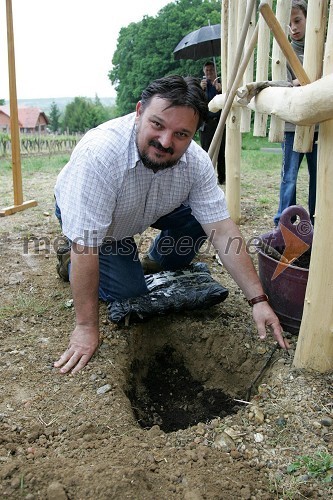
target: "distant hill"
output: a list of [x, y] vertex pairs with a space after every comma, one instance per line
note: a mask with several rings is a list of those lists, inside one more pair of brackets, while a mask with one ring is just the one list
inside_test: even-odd
[[[49, 114], [51, 108], [52, 102], [56, 103], [60, 111], [63, 112], [67, 104], [71, 102], [76, 98], [72, 97], [63, 97], [61, 98], [51, 98], [29, 99], [18, 99], [18, 106], [27, 106], [36, 107], [40, 109], [47, 114]], [[100, 97], [99, 99], [104, 106], [110, 107], [115, 105], [115, 98], [111, 97], [110, 98]], [[9, 104], [6, 100], [5, 104]], [[94, 98], [90, 98], [93, 100], [94, 102]]]

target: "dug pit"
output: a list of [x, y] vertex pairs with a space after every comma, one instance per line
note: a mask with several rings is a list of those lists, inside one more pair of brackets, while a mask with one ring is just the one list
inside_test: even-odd
[[141, 367], [133, 362], [132, 371], [136, 383], [128, 395], [130, 399], [135, 416], [142, 428], [150, 428], [154, 425], [158, 425], [165, 432], [169, 432], [187, 428], [200, 422], [205, 422], [219, 416], [224, 417], [229, 414], [236, 412], [238, 408], [232, 398], [219, 389], [205, 389], [201, 382], [193, 378], [190, 372], [185, 366], [183, 358], [171, 346], [165, 345], [162, 350], [157, 352], [155, 356], [148, 364], [146, 376], [140, 380]]
[[[127, 379], [127, 387], [125, 391], [131, 403], [133, 413], [138, 425], [146, 429], [157, 425], [166, 433], [188, 428], [201, 422], [206, 422], [217, 417], [224, 417], [238, 411], [246, 398], [252, 397], [267, 368], [276, 354], [275, 344], [262, 348], [256, 339], [252, 350], [252, 337], [246, 335], [246, 325], [242, 325], [244, 332], [244, 343], [234, 343], [232, 338], [228, 337], [227, 323], [234, 320], [227, 314], [216, 323], [216, 330], [212, 329], [215, 313], [213, 307], [209, 312], [197, 311], [191, 323], [191, 328], [182, 326], [176, 315], [169, 317], [167, 322], [164, 316], [130, 328], [129, 344], [131, 357]], [[205, 335], [203, 325], [208, 320], [210, 324], [210, 335]]]

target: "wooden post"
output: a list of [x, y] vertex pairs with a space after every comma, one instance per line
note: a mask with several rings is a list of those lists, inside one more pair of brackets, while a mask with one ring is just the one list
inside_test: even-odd
[[[327, 16], [327, 0], [308, 0], [306, 32], [305, 39], [303, 67], [311, 82], [316, 80], [322, 76], [322, 66]], [[298, 152], [308, 152], [313, 150], [313, 142], [315, 127], [304, 127], [296, 126], [293, 149]]]
[[12, 156], [13, 191], [14, 193], [14, 205], [3, 209], [0, 212], [0, 216], [6, 216], [33, 206], [37, 206], [37, 202], [33, 200], [23, 202], [22, 180], [21, 169], [20, 144], [18, 118], [16, 86], [15, 64], [14, 45], [13, 22], [12, 9], [11, 0], [6, 0], [7, 32], [8, 54], [9, 81], [10, 101], [10, 128]]
[[[231, 217], [237, 225], [240, 221], [240, 159], [241, 145], [240, 122], [240, 110], [231, 107], [226, 123], [226, 138], [225, 147], [226, 169], [226, 184], [225, 191], [228, 208]], [[232, 74], [234, 70], [234, 63], [237, 51], [237, 29], [234, 28], [237, 26], [238, 10], [238, 2], [231, 0], [229, 1], [228, 52], [228, 92], [230, 92], [230, 86], [232, 82]]]
[[[246, 11], [247, 5], [247, 0], [238, 0], [238, 4], [237, 23], [237, 40], [239, 40], [242, 29]], [[243, 45], [242, 50], [243, 52], [244, 47]]]
[[[228, 82], [228, 88], [227, 92], [228, 96], [227, 102], [220, 119], [208, 152], [214, 164], [217, 157], [217, 153], [221, 140], [223, 129], [235, 96], [238, 83], [241, 79], [249, 59], [248, 54], [244, 55], [242, 60], [242, 53], [255, 2], [255, 0], [250, 0], [248, 4], [240, 37], [237, 45], [237, 32], [233, 27], [237, 25], [238, 2], [229, 2], [228, 16], [229, 24], [228, 51], [228, 60], [227, 67], [231, 68], [227, 78]], [[240, 109], [236, 109], [232, 118], [233, 125], [231, 128], [235, 136], [228, 139], [228, 121], [226, 129], [226, 147], [225, 151], [226, 163], [226, 197], [228, 202], [228, 192], [231, 205], [228, 206], [231, 218], [238, 224], [240, 220], [240, 161], [241, 145], [240, 122]], [[236, 122], [239, 129], [239, 137], [236, 137], [237, 133], [235, 124]], [[251, 39], [257, 39], [257, 30]], [[250, 44], [253, 50], [254, 45]]]
[[[272, 58], [272, 80], [275, 81], [287, 80], [287, 75], [286, 58], [275, 38], [273, 39]], [[284, 0], [277, 0], [276, 13], [276, 17], [287, 37], [287, 31], [290, 21], [291, 3], [289, 3]], [[271, 117], [269, 132], [269, 142], [283, 142], [284, 138], [284, 134], [285, 122], [273, 115]]]
[[[333, 119], [321, 123], [319, 129], [318, 152], [318, 165], [316, 219], [310, 266], [302, 320], [293, 364], [297, 368], [312, 369], [322, 372], [332, 371], [333, 367], [333, 309], [332, 305], [333, 297], [333, 253], [330, 251], [333, 239], [333, 227], [331, 221], [333, 210], [333, 172], [332, 168], [333, 146]], [[333, 73], [333, 0], [331, 0], [324, 60], [324, 76]]]
[[[241, 113], [241, 132], [250, 132], [251, 128], [251, 121], [252, 113], [249, 108], [242, 108]], [[243, 80], [243, 84], [254, 81], [254, 52], [252, 51], [246, 68], [244, 72]], [[247, 53], [248, 51], [255, 28], [256, 24], [256, 9], [254, 5], [252, 13], [250, 24], [247, 35], [245, 45], [245, 49], [244, 53]], [[247, 8], [249, 8], [249, 0], [247, 0]]]
[[[269, 54], [270, 52], [270, 31], [265, 21], [262, 16], [260, 16], [258, 21], [259, 25], [258, 42], [257, 53], [256, 76], [256, 81], [266, 81], [268, 78]], [[259, 113], [255, 113], [254, 122], [254, 127], [253, 136], [266, 136], [267, 121], [268, 115]], [[270, 8], [272, 4], [272, 0], [266, 0]]]
[[[243, 75], [255, 45], [256, 45], [258, 32], [256, 26], [247, 51], [242, 58], [243, 49], [245, 42], [248, 29], [251, 19], [251, 14], [256, 0], [249, 0], [241, 34], [239, 41], [236, 54], [232, 61], [233, 65], [227, 76], [229, 81], [228, 87], [226, 92], [227, 96], [227, 100], [223, 112], [220, 117], [219, 122], [212, 141], [209, 148], [208, 153], [213, 162], [217, 159], [218, 151], [217, 149], [221, 141], [224, 126], [230, 109], [233, 103], [234, 98], [236, 94], [237, 88], [240, 84]], [[232, 4], [233, 8], [237, 7], [236, 1]], [[230, 50], [230, 41], [228, 41], [228, 50]], [[235, 36], [235, 30], [233, 30], [233, 36]]]
[[230, 90], [230, 92], [216, 95], [209, 103], [209, 111], [216, 112], [222, 109], [223, 113], [220, 120], [224, 125], [228, 114], [232, 105], [241, 107], [244, 104], [240, 104], [235, 98], [237, 91], [241, 83], [244, 72], [250, 59], [257, 42], [258, 34], [258, 24], [257, 24], [251, 38], [250, 42], [248, 46], [238, 69], [236, 77]]
[[221, 73], [222, 93], [227, 92], [227, 70], [228, 72], [227, 64], [228, 42], [228, 0], [222, 0], [221, 9], [221, 34], [222, 32], [221, 41]]

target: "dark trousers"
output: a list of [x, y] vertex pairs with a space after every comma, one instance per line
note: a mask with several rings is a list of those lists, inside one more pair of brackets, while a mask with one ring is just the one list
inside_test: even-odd
[[[206, 151], [208, 151], [217, 127], [219, 118], [209, 118], [207, 122], [205, 122], [204, 126], [204, 130], [200, 130], [199, 132], [201, 147]], [[225, 127], [223, 133], [218, 156], [217, 163], [217, 168], [218, 180], [221, 185], [225, 182]]]
[[[104, 301], [110, 302], [144, 294], [148, 291], [142, 267], [139, 258], [139, 249], [133, 237], [128, 237], [118, 241], [108, 240], [99, 247], [99, 297]], [[206, 241], [207, 236], [200, 224], [191, 213], [190, 207], [183, 205], [158, 220], [151, 226], [162, 231], [151, 242], [148, 254], [165, 270], [175, 270], [189, 265], [199, 251], [201, 246]], [[56, 203], [55, 213], [61, 225], [61, 211]]]

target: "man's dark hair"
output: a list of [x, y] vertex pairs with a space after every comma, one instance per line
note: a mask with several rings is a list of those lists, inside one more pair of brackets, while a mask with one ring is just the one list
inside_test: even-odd
[[307, 2], [304, 0], [292, 0], [292, 9], [298, 9], [302, 11], [305, 17], [307, 17]]
[[205, 62], [203, 67], [206, 68], [204, 67], [210, 66], [214, 66], [215, 69], [215, 65], [214, 62], [209, 60], [210, 61], [207, 61]]
[[208, 112], [208, 102], [205, 94], [201, 88], [199, 78], [191, 77], [184, 77], [177, 75], [170, 75], [154, 81], [148, 85], [146, 89], [142, 92], [141, 99], [141, 103], [143, 110], [148, 105], [153, 96], [157, 96], [170, 102], [167, 108], [174, 107], [187, 107], [192, 108], [199, 118], [198, 129], [207, 118]]

